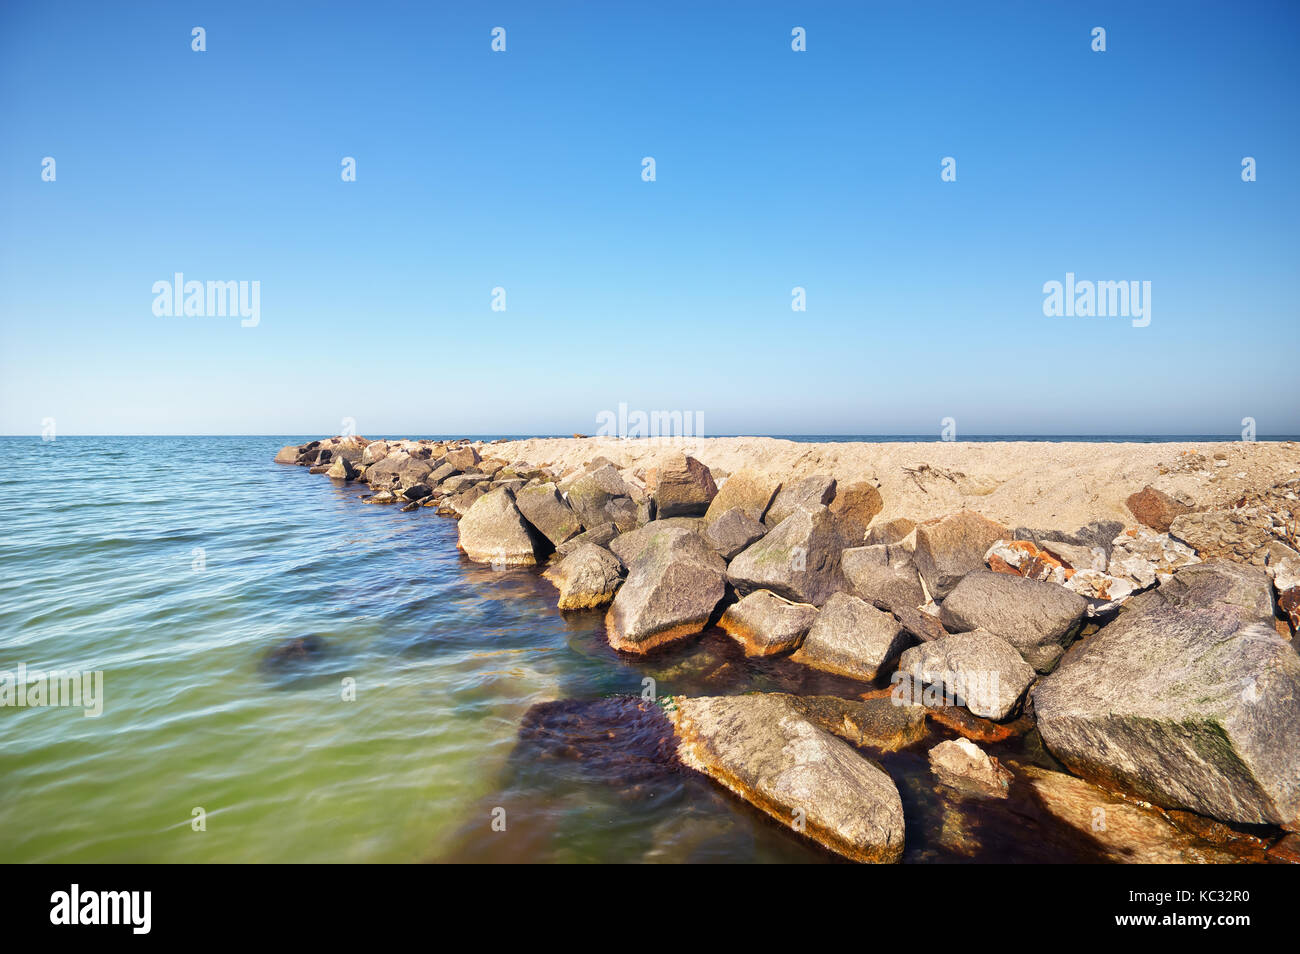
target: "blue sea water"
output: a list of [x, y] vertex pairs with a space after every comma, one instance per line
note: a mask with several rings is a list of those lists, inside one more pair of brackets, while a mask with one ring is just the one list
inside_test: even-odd
[[[608, 649], [600, 612], [560, 614], [554, 589], [533, 568], [498, 571], [468, 562], [456, 549], [456, 523], [425, 508], [412, 513], [360, 503], [362, 488], [271, 462], [286, 437], [61, 437], [0, 439], [7, 465], [0, 477], [0, 672], [78, 669], [103, 672], [103, 715], [91, 718], [75, 707], [0, 707], [0, 860], [29, 862], [400, 861], [826, 861], [826, 854], [697, 776], [665, 766], [657, 756], [656, 723], [639, 721], [629, 704], [653, 678], [658, 695], [780, 690], [854, 695], [869, 687], [816, 675], [784, 661], [749, 661], [717, 631], [649, 659], [626, 658]], [[980, 844], [956, 848], [944, 840], [945, 810], [934, 800], [922, 749], [891, 758], [909, 816], [907, 860], [1077, 860], [1089, 851], [1032, 812], [983, 818]], [[1041, 754], [1019, 748], [1002, 754], [1041, 760]]]

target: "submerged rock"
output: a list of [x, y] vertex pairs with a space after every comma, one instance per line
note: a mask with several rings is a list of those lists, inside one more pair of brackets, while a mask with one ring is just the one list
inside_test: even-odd
[[544, 572], [543, 576], [560, 590], [558, 608], [562, 610], [590, 609], [602, 606], [612, 601], [623, 577], [623, 567], [619, 560], [603, 548], [589, 544], [582, 544]]
[[545, 552], [542, 538], [523, 517], [515, 504], [513, 496], [507, 489], [499, 489], [483, 495], [468, 508], [458, 524], [458, 545], [472, 561], [507, 566], [536, 564], [540, 553]]
[[616, 596], [606, 617], [606, 629], [610, 645], [617, 650], [642, 653], [697, 633], [706, 627], [725, 592], [725, 564], [698, 533], [681, 527], [670, 527], [650, 534], [634, 557], [624, 561], [628, 566], [628, 577]]
[[1213, 561], [1181, 569], [1157, 589], [1133, 598], [1118, 618], [1066, 655], [1059, 668], [1035, 688], [1034, 701], [1041, 734], [1050, 751], [1073, 772], [1168, 807], [1183, 808], [1230, 822], [1283, 824], [1300, 817], [1300, 656], [1274, 631], [1271, 592], [1264, 572], [1229, 562]]
[[985, 554], [994, 543], [1011, 535], [1007, 528], [972, 511], [962, 511], [957, 514], [920, 524], [917, 528], [915, 556], [916, 564], [932, 596], [937, 600], [946, 597], [967, 573], [984, 567]]
[[809, 604], [788, 601], [767, 590], [757, 590], [726, 609], [719, 622], [719, 626], [744, 646], [747, 655], [772, 655], [791, 651], [797, 648], [817, 616], [817, 609]]
[[885, 670], [911, 642], [910, 636], [893, 616], [854, 596], [844, 593], [836, 593], [827, 600], [800, 647], [791, 658], [794, 662], [863, 681], [872, 681]]
[[938, 686], [959, 705], [963, 705], [975, 715], [1001, 722], [1012, 715], [1035, 677], [1035, 672], [1015, 648], [999, 637], [985, 631], [977, 630], [947, 636], [909, 648], [901, 657], [899, 669], [920, 682]]
[[843, 741], [810, 723], [785, 697], [761, 694], [735, 697], [676, 698], [667, 713], [679, 740], [678, 756], [683, 763], [709, 777], [778, 821], [838, 854], [855, 861], [892, 863], [901, 860], [904, 843], [904, 822], [901, 798], [890, 776]]
[[981, 569], [966, 575], [944, 600], [940, 615], [945, 628], [955, 633], [983, 629], [1007, 641], [1039, 672], [1048, 672], [1056, 665], [1066, 646], [1079, 633], [1088, 603], [1083, 597], [1059, 585]]
[[962, 793], [979, 797], [1007, 798], [1012, 773], [972, 742], [965, 738], [953, 741], [944, 741], [930, 750], [928, 755], [931, 771], [940, 783]]
[[728, 577], [739, 592], [746, 594], [759, 589], [768, 589], [792, 601], [821, 605], [834, 593], [846, 587], [840, 567], [841, 542], [829, 509], [823, 505], [810, 509], [798, 509], [763, 537], [735, 557], [728, 568]]

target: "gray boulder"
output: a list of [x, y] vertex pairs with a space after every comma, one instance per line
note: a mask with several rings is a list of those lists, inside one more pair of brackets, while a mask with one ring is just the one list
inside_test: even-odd
[[733, 509], [742, 509], [753, 519], [762, 521], [781, 485], [780, 481], [750, 469], [743, 469], [725, 478], [705, 515], [710, 522]]
[[907, 553], [900, 548], [881, 545], [874, 545], [844, 549], [841, 559], [842, 571], [851, 593], [880, 608], [895, 612], [905, 609], [914, 609], [926, 602], [916, 567]]
[[966, 575], [944, 600], [940, 612], [942, 622], [949, 631], [958, 632], [984, 629], [1006, 640], [1039, 672], [1049, 672], [1057, 663], [1067, 646], [1079, 632], [1088, 607], [1088, 601], [1077, 593], [1055, 583], [1038, 581], [1010, 574], [981, 570]]
[[482, 496], [469, 507], [458, 524], [458, 545], [472, 561], [500, 565], [535, 565], [538, 561], [538, 555], [546, 549], [544, 541], [524, 518], [516, 506], [512, 495], [508, 490], [498, 489]]
[[580, 545], [560, 561], [546, 570], [542, 575], [560, 590], [558, 608], [562, 610], [575, 610], [596, 608], [610, 603], [623, 580], [623, 567], [619, 560], [606, 550], [588, 542]]
[[775, 527], [784, 521], [798, 509], [812, 509], [830, 504], [834, 498], [836, 489], [836, 480], [832, 477], [821, 475], [814, 475], [792, 483], [784, 483], [776, 495], [763, 519], [769, 527]]
[[516, 505], [526, 520], [557, 547], [580, 533], [583, 528], [577, 516], [559, 494], [555, 484], [550, 482], [528, 487], [515, 491]]
[[1133, 597], [1115, 621], [1079, 644], [1033, 692], [1039, 731], [1050, 751], [1072, 771], [1166, 807], [1182, 808], [1231, 822], [1284, 824], [1300, 817], [1300, 657], [1273, 629], [1273, 600], [1265, 572], [1250, 567], [1216, 560], [1183, 568], [1156, 589]]
[[612, 464], [606, 463], [591, 469], [587, 470], [571, 480], [564, 481], [560, 487], [569, 505], [577, 514], [584, 526], [592, 526], [611, 520], [605, 506], [615, 498], [629, 496], [629, 489], [616, 468]]
[[556, 547], [556, 557], [562, 559], [578, 547], [584, 544], [592, 544], [608, 549], [611, 543], [620, 533], [612, 522], [606, 522], [586, 530]]
[[610, 645], [617, 650], [641, 653], [700, 632], [707, 626], [715, 609], [725, 594], [725, 563], [708, 545], [699, 534], [681, 527], [670, 527], [652, 534], [641, 549], [626, 562], [629, 576], [615, 597], [606, 617], [606, 630]]
[[719, 620], [719, 626], [744, 646], [747, 655], [772, 655], [790, 651], [797, 648], [817, 616], [817, 609], [809, 604], [790, 602], [767, 590], [760, 590], [750, 594], [728, 608]]
[[675, 698], [668, 712], [678, 739], [678, 757], [685, 765], [702, 773], [785, 825], [836, 853], [855, 861], [889, 863], [900, 861], [904, 845], [904, 820], [901, 799], [891, 777], [845, 742], [807, 721], [789, 701], [789, 697], [762, 694], [730, 697]]
[[726, 560], [731, 560], [738, 554], [761, 538], [767, 531], [767, 527], [752, 517], [743, 508], [734, 508], [706, 525], [704, 536], [707, 542]]
[[655, 521], [630, 531], [618, 533], [608, 544], [608, 548], [626, 565], [633, 563], [641, 552], [654, 540], [658, 539], [670, 531], [684, 531], [690, 533], [696, 533], [704, 528], [703, 522], [697, 518], [671, 518], [660, 521]]
[[1001, 722], [1012, 714], [1035, 677], [1035, 671], [1008, 642], [988, 632], [977, 630], [972, 632], [953, 634], [914, 646], [902, 654], [898, 670], [925, 684], [938, 686], [958, 705], [964, 705], [972, 714]]
[[812, 624], [801, 646], [791, 657], [793, 661], [826, 671], [865, 681], [873, 680], [892, 663], [911, 642], [911, 638], [892, 615], [877, 609], [859, 598], [845, 593], [836, 593], [828, 599]]
[[846, 588], [840, 565], [841, 542], [829, 509], [823, 505], [812, 509], [798, 509], [762, 538], [736, 556], [729, 566], [728, 577], [740, 593], [747, 594], [759, 589], [768, 589], [792, 601], [821, 605], [834, 593]]

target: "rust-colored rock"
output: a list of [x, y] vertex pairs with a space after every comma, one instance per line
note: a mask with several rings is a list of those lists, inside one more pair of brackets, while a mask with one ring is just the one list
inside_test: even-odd
[[1174, 519], [1183, 514], [1191, 512], [1194, 508], [1148, 485], [1141, 491], [1130, 495], [1125, 502], [1129, 510], [1139, 522], [1161, 533], [1168, 532]]

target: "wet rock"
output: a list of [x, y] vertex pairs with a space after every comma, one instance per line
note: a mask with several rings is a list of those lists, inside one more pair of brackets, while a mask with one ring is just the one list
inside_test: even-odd
[[726, 560], [730, 560], [762, 537], [767, 531], [767, 527], [752, 517], [743, 508], [735, 508], [707, 523], [704, 532], [705, 540]]
[[865, 681], [873, 680], [892, 663], [911, 642], [911, 638], [895, 618], [860, 599], [845, 593], [836, 593], [828, 599], [810, 628], [801, 646], [791, 657], [792, 661], [837, 674]]
[[1052, 816], [1085, 835], [1106, 860], [1116, 863], [1154, 864], [1221, 864], [1263, 860], [1258, 849], [1249, 844], [1238, 847], [1229, 838], [1219, 845], [1180, 828], [1164, 813], [1141, 804], [1126, 800], [1075, 777], [1036, 766], [1013, 764], [1018, 786], [1022, 784], [1031, 791], [1036, 802]]
[[264, 658], [263, 664], [266, 669], [278, 670], [301, 666], [319, 659], [326, 655], [328, 648], [326, 641], [318, 635], [307, 636], [287, 639], [271, 649]]
[[559, 494], [556, 486], [552, 481], [515, 491], [516, 505], [525, 519], [557, 547], [581, 533], [583, 528], [577, 516]]
[[1012, 716], [1036, 674], [1015, 648], [999, 637], [985, 631], [977, 630], [947, 636], [910, 648], [903, 653], [899, 669], [922, 683], [938, 686], [959, 705], [963, 705], [975, 715], [1001, 722]]
[[892, 698], [881, 697], [859, 700], [820, 695], [816, 696], [781, 695], [804, 719], [858, 747], [869, 747], [885, 753], [896, 752], [921, 741], [926, 735], [926, 710], [920, 705], [897, 704]]
[[419, 501], [429, 497], [432, 491], [425, 483], [417, 483], [403, 490], [401, 496], [410, 501]]
[[301, 451], [298, 445], [286, 445], [279, 450], [274, 459], [274, 463], [291, 465], [296, 464]]
[[396, 495], [390, 491], [380, 491], [362, 498], [362, 503], [383, 505], [396, 503], [398, 499]]
[[728, 572], [729, 579], [742, 595], [761, 589], [768, 589], [789, 600], [821, 606], [832, 594], [846, 587], [840, 566], [841, 542], [828, 507], [819, 506], [812, 510], [800, 508], [732, 560]]
[[842, 572], [852, 594], [878, 607], [893, 612], [899, 609], [914, 609], [926, 602], [917, 570], [909, 555], [895, 547], [875, 545], [844, 549], [841, 559]]
[[540, 554], [546, 551], [542, 538], [522, 516], [509, 491], [501, 489], [483, 495], [469, 507], [458, 524], [458, 545], [472, 561], [507, 566], [536, 564]]
[[954, 633], [983, 629], [1007, 641], [1039, 672], [1048, 672], [1055, 666], [1067, 646], [1080, 631], [1088, 603], [1083, 597], [1061, 586], [981, 569], [965, 576], [942, 603], [940, 616], [945, 628]]
[[1117, 619], [1078, 645], [1034, 691], [1035, 710], [1044, 742], [1053, 754], [1075, 773], [1167, 807], [1182, 808], [1224, 820], [1247, 823], [1283, 823], [1300, 817], [1300, 656], [1272, 630], [1273, 600], [1263, 571], [1219, 560], [1182, 568], [1155, 590], [1133, 597]]
[[619, 560], [607, 550], [589, 543], [579, 545], [559, 562], [546, 570], [543, 576], [560, 590], [558, 606], [560, 610], [578, 610], [596, 608], [610, 603], [623, 580], [623, 567]]
[[836, 482], [834, 478], [823, 475], [814, 475], [792, 483], [784, 483], [777, 493], [763, 519], [765, 524], [771, 527], [777, 527], [799, 509], [812, 510], [828, 504], [835, 498]]
[[978, 797], [1007, 798], [1012, 773], [972, 742], [964, 738], [959, 740], [942, 742], [930, 750], [928, 755], [931, 771], [940, 783], [961, 793]]
[[1192, 506], [1148, 485], [1140, 491], [1129, 496], [1126, 501], [1127, 508], [1140, 523], [1160, 533], [1169, 532], [1172, 521], [1177, 517], [1193, 510]]
[[668, 714], [679, 740], [678, 755], [682, 762], [712, 779], [774, 818], [832, 851], [855, 861], [891, 863], [901, 860], [904, 838], [903, 810], [898, 790], [887, 774], [840, 739], [808, 722], [785, 698], [762, 694], [736, 697], [676, 698]]
[[792, 651], [798, 647], [817, 615], [817, 609], [809, 604], [790, 602], [767, 590], [757, 590], [726, 609], [717, 625], [744, 646], [747, 655], [771, 655]]
[[953, 515], [917, 526], [915, 561], [931, 595], [937, 600], [944, 598], [968, 572], [984, 568], [984, 556], [995, 541], [1012, 536], [1006, 527], [973, 512], [965, 510]]
[[697, 633], [704, 629], [725, 593], [725, 564], [699, 534], [681, 527], [670, 527], [650, 535], [644, 547], [630, 559], [623, 559], [628, 568], [627, 580], [617, 594], [606, 617], [607, 636], [611, 647], [622, 651], [642, 653]]
[[756, 521], [762, 521], [781, 485], [779, 481], [752, 470], [742, 469], [726, 478], [711, 502], [705, 516], [710, 523], [733, 509], [741, 509]]
[[856, 547], [862, 545], [871, 521], [883, 508], [883, 502], [879, 490], [872, 484], [865, 482], [857, 482], [845, 485], [837, 485], [836, 492], [829, 506], [842, 540], [845, 547]]
[[718, 491], [709, 468], [696, 459], [683, 453], [675, 453], [649, 470], [646, 476], [646, 491], [654, 501], [656, 515], [660, 518], [680, 516], [704, 516]]

